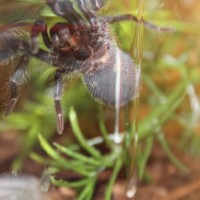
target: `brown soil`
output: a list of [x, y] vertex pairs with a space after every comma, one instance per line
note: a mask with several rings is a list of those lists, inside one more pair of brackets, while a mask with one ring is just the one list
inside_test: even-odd
[[[190, 169], [187, 173], [184, 173], [179, 170], [170, 162], [166, 156], [162, 151], [159, 146], [155, 145], [154, 149], [148, 164], [148, 172], [151, 177], [152, 181], [149, 183], [140, 182], [138, 185], [138, 190], [134, 199], [135, 200], [200, 200], [200, 159], [195, 158], [191, 156], [181, 153], [176, 153], [177, 157]], [[0, 173], [11, 172], [11, 164], [13, 160], [17, 155], [19, 151], [20, 145], [16, 143], [16, 139], [18, 135], [15, 132], [10, 134], [0, 134]], [[74, 200], [75, 193], [73, 190], [66, 188], [61, 188], [55, 189], [55, 188], [43, 196], [45, 200]], [[41, 166], [28, 159], [27, 159], [23, 168], [22, 173], [26, 173], [33, 174], [41, 178], [41, 176], [43, 169]], [[121, 196], [120, 186], [121, 182], [117, 182], [114, 188], [113, 200], [121, 200], [125, 199]], [[103, 186], [101, 187], [97, 193], [95, 200], [103, 200], [102, 194]]]

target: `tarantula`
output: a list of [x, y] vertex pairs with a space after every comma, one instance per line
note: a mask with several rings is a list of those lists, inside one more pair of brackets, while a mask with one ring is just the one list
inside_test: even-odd
[[[123, 105], [134, 98], [137, 94], [140, 73], [130, 56], [119, 49], [116, 43], [111, 37], [109, 31], [109, 24], [116, 22], [127, 20], [131, 20], [137, 23], [144, 23], [145, 26], [160, 31], [171, 31], [170, 29], [158, 27], [144, 20], [140, 21], [134, 16], [129, 14], [114, 16], [106, 16], [98, 17], [98, 11], [102, 8], [104, 4], [103, 0], [74, 0], [73, 4], [70, 0], [46, 0], [47, 4], [55, 14], [65, 19], [67, 22], [58, 22], [52, 27], [48, 28], [44, 20], [38, 19], [32, 26], [30, 34], [30, 41], [23, 39], [14, 29], [28, 25], [19, 22], [10, 24], [3, 28], [0, 27], [0, 61], [20, 54], [20, 58], [15, 70], [9, 79], [10, 95], [10, 99], [6, 111], [6, 116], [11, 113], [16, 103], [18, 97], [17, 88], [24, 73], [31, 57], [35, 57], [47, 63], [56, 67], [54, 87], [54, 98], [57, 121], [57, 130], [60, 135], [63, 131], [64, 123], [63, 113], [60, 101], [61, 101], [63, 86], [63, 75], [74, 72], [78, 72], [83, 75], [83, 79], [92, 96], [108, 104], [116, 104], [116, 79], [117, 75], [119, 79], [119, 104]], [[45, 46], [50, 50], [44, 50], [39, 47], [38, 38], [41, 33]], [[75, 4], [81, 12], [77, 12], [74, 7]]]

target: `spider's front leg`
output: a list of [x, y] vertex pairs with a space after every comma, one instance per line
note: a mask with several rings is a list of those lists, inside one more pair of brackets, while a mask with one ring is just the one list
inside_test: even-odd
[[[54, 88], [54, 97], [55, 107], [56, 115], [57, 121], [56, 119], [57, 132], [60, 134], [62, 134], [64, 127], [64, 123], [63, 110], [61, 106], [61, 100], [63, 88], [62, 71], [58, 69], [59, 70], [56, 70], [54, 78], [55, 79]], [[50, 53], [42, 49], [39, 49], [37, 54], [33, 54], [33, 56], [42, 61], [43, 61], [48, 64], [53, 65], [53, 59], [54, 59]]]
[[147, 21], [142, 19], [143, 20], [140, 20], [135, 16], [131, 14], [123, 14], [125, 15], [109, 16], [104, 17], [108, 23], [111, 23], [123, 21], [127, 21], [129, 20], [133, 21], [137, 23], [143, 23], [145, 27], [150, 28], [148, 29], [152, 29], [159, 32], [174, 32], [175, 30], [174, 28], [170, 27], [161, 27]]
[[63, 85], [62, 72], [59, 70], [57, 70], [55, 74], [55, 79], [54, 96], [55, 108], [57, 120], [56, 119], [57, 132], [60, 134], [62, 134], [64, 127], [64, 123], [63, 110], [61, 106], [61, 100], [63, 89]]
[[21, 57], [21, 58], [14, 72], [11, 76], [9, 81], [10, 93], [10, 100], [7, 107], [5, 115], [8, 116], [12, 111], [17, 101], [18, 96], [17, 91], [17, 85], [19, 85], [26, 69], [26, 67], [28, 63], [29, 59], [29, 55], [25, 54]]
[[[32, 44], [31, 49], [32, 47], [32, 52], [33, 56], [47, 63], [52, 65], [53, 63], [53, 59], [51, 54], [41, 49], [39, 49], [38, 41], [38, 37], [41, 32], [43, 39], [43, 40], [45, 44], [48, 48], [52, 48], [52, 44], [48, 35], [47, 31], [47, 27], [46, 23], [42, 20], [37, 20], [39, 21], [36, 21], [32, 29], [31, 34], [31, 38]], [[57, 130], [60, 135], [63, 132], [64, 124], [63, 114], [60, 102], [61, 97], [62, 93], [62, 79], [61, 74], [57, 69], [55, 76], [55, 84], [54, 93], [55, 107], [57, 118]]]
[[10, 50], [0, 50], [0, 64], [3, 63], [7, 62], [12, 59], [13, 53], [13, 51], [9, 49]]
[[31, 35], [31, 46], [32, 52], [33, 54], [37, 54], [39, 50], [38, 39], [39, 34], [41, 33], [42, 35], [43, 40], [48, 49], [52, 48], [52, 45], [49, 37], [47, 31], [47, 27], [46, 23], [42, 20], [36, 20], [32, 28]]
[[75, 23], [79, 24], [78, 23], [81, 18], [81, 17], [76, 11], [74, 8], [73, 3], [72, 1], [68, 1], [64, 0], [65, 1], [51, 0], [46, 0], [47, 4], [52, 10], [55, 14], [64, 18], [71, 22], [77, 24]]

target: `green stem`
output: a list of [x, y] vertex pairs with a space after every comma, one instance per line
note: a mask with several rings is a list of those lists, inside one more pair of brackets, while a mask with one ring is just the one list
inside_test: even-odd
[[35, 124], [29, 128], [31, 129], [29, 130], [27, 135], [25, 137], [23, 141], [23, 144], [18, 157], [15, 159], [12, 165], [12, 168], [16, 170], [21, 168], [24, 160], [28, 155], [35, 144], [37, 139], [37, 135], [39, 131], [41, 128], [39, 123], [34, 122], [33, 124]]
[[[160, 105], [151, 112], [139, 125], [139, 140], [151, 135], [152, 132], [148, 130], [150, 130], [154, 129], [155, 126], [161, 126], [172, 114], [176, 108], [180, 105], [182, 101], [185, 96], [186, 92], [187, 81], [182, 81], [176, 88], [169, 96], [166, 103]], [[157, 120], [156, 123], [155, 125], [155, 120]]]
[[184, 172], [188, 172], [188, 170], [186, 166], [180, 162], [172, 152], [163, 134], [159, 134], [157, 137], [157, 138], [163, 149], [166, 154], [173, 164], [179, 169]]
[[74, 134], [76, 137], [76, 138], [82, 147], [90, 154], [95, 158], [99, 159], [101, 157], [101, 153], [96, 149], [91, 146], [89, 146], [87, 141], [84, 137], [82, 133], [78, 124], [77, 116], [73, 108], [70, 108], [69, 117], [70, 121]]
[[94, 185], [96, 181], [96, 178], [94, 178], [89, 180], [91, 181], [87, 184], [78, 197], [77, 200], [84, 200], [88, 199], [86, 200], [92, 200], [88, 198], [91, 198], [94, 190]]
[[42, 136], [43, 135], [38, 135], [39, 140], [40, 144], [49, 156], [59, 163], [61, 167], [62, 165], [63, 167], [63, 168], [67, 169], [71, 169], [76, 172], [83, 175], [88, 177], [89, 175], [89, 177], [94, 175], [94, 172], [90, 172], [86, 169], [84, 169], [83, 165], [77, 165], [69, 161], [68, 160], [61, 157], [48, 143]]
[[164, 96], [163, 92], [161, 92], [161, 91], [150, 76], [146, 74], [147, 75], [143, 75], [143, 78], [146, 84], [147, 86], [148, 84], [148, 88], [150, 88], [153, 93], [156, 94], [157, 97], [161, 97]]
[[103, 115], [102, 106], [100, 106], [99, 109], [99, 125], [101, 132], [102, 135], [107, 146], [111, 149], [113, 148], [113, 142], [112, 144], [110, 137], [109, 139], [109, 135], [106, 129]]
[[79, 153], [77, 153], [71, 150], [56, 143], [53, 144], [58, 148], [58, 150], [67, 155], [70, 156], [76, 160], [79, 160], [88, 164], [96, 166], [101, 166], [102, 163], [90, 157], [85, 156]]
[[113, 144], [110, 139], [108, 135], [108, 133], [105, 126], [104, 122], [101, 120], [100, 119], [99, 125], [101, 132], [102, 135], [108, 147], [111, 149], [113, 148]]
[[142, 180], [143, 179], [146, 166], [148, 160], [152, 150], [154, 139], [153, 137], [149, 137], [149, 139], [148, 137], [145, 144], [145, 148], [144, 152], [142, 157], [141, 155], [141, 162], [139, 164], [139, 168], [138, 166], [139, 172], [139, 178]]
[[59, 180], [57, 180], [53, 177], [50, 178], [53, 185], [60, 187], [68, 187], [77, 188], [84, 187], [84, 186], [89, 184], [91, 181], [91, 179], [85, 179], [71, 182], [67, 181]]
[[117, 160], [114, 166], [113, 172], [110, 179], [108, 184], [107, 187], [105, 195], [105, 200], [111, 200], [112, 193], [112, 189], [117, 177], [120, 170], [122, 166], [122, 160], [121, 155]]

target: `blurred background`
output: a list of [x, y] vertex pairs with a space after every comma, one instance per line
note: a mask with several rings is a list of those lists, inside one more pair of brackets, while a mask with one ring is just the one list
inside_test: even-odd
[[[139, 187], [136, 199], [156, 200], [161, 198], [182, 199], [192, 199], [191, 194], [198, 195], [195, 191], [200, 188], [198, 167], [200, 163], [200, 58], [200, 0], [151, 0], [145, 1], [120, 0], [113, 2], [112, 0], [100, 14], [128, 13], [137, 14], [137, 3], [143, 2], [144, 6], [143, 15], [144, 19], [162, 27], [173, 27], [177, 30], [171, 33], [159, 32], [144, 28], [142, 46], [141, 82], [139, 103], [137, 111], [139, 142], [137, 146], [137, 160]], [[8, 102], [9, 94], [7, 84], [14, 67], [14, 61], [8, 65], [0, 65], [0, 111], [1, 115], [0, 122], [0, 173], [16, 171], [33, 174], [41, 176], [44, 167], [36, 163], [32, 152], [41, 152], [41, 146], [38, 141], [38, 134], [42, 134], [45, 139], [67, 145], [73, 144], [76, 140], [69, 120], [70, 106], [74, 108], [78, 116], [80, 128], [87, 139], [96, 138], [102, 130], [99, 122], [103, 111], [104, 121], [108, 132], [113, 132], [114, 121], [113, 116], [113, 109], [94, 100], [80, 79], [76, 77], [69, 80], [62, 101], [65, 112], [65, 128], [62, 136], [57, 135], [55, 125], [54, 108], [50, 90], [51, 84], [52, 75], [54, 69], [39, 61], [33, 59], [29, 67], [30, 78], [20, 88], [19, 94], [20, 98], [12, 114], [8, 118], [4, 117], [5, 107]], [[136, 25], [130, 22], [123, 22], [112, 25], [112, 29], [118, 43], [121, 48], [133, 55], [131, 50], [135, 42], [135, 34]], [[50, 25], [56, 17], [51, 15], [48, 9], [41, 13], [46, 16], [47, 21]], [[4, 13], [0, 9], [0, 17]], [[192, 190], [188, 186], [195, 185]], [[184, 188], [185, 192], [181, 193], [181, 188]]]

